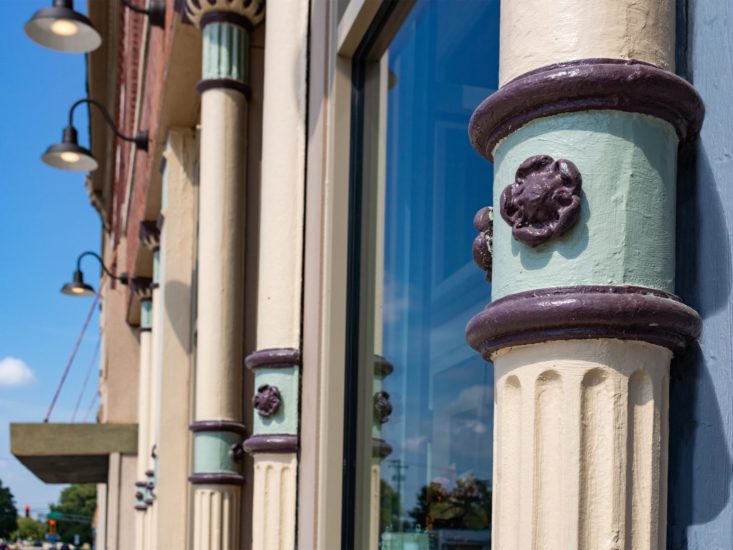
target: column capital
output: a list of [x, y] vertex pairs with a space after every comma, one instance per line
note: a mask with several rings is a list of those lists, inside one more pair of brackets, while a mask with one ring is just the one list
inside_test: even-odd
[[208, 24], [214, 22], [230, 22], [248, 28], [254, 28], [263, 21], [265, 14], [265, 0], [186, 0], [186, 11], [189, 19], [202, 29]]

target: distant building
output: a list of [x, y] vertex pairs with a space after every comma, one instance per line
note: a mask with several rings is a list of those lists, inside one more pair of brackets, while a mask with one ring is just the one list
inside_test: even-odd
[[584, 0], [268, 0], [168, 0], [163, 28], [114, 0], [88, 3], [88, 14], [103, 41], [88, 57], [88, 95], [109, 107], [122, 134], [149, 131], [147, 152], [117, 138], [97, 111], [91, 111], [91, 150], [100, 165], [85, 179], [89, 195], [103, 222], [102, 256], [115, 274], [128, 273], [129, 284], [106, 280], [101, 297], [101, 402], [97, 425], [13, 426], [13, 452], [43, 480], [98, 482], [97, 548], [226, 550], [443, 549], [701, 549], [733, 547], [731, 360], [733, 197], [731, 170], [733, 62], [733, 7], [725, 0]]

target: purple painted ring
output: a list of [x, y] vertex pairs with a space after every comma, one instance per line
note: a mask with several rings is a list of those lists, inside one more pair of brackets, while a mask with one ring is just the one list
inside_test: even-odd
[[301, 364], [301, 354], [299, 349], [293, 348], [273, 348], [254, 351], [245, 358], [245, 364], [249, 369], [254, 370], [261, 368], [287, 368], [296, 367]]
[[233, 421], [225, 420], [210, 420], [208, 421], [195, 421], [189, 425], [189, 431], [196, 432], [225, 431], [243, 435], [247, 432], [244, 424]]
[[388, 444], [385, 440], [378, 438], [372, 438], [372, 457], [377, 458], [383, 459], [390, 455], [393, 451], [392, 446]]
[[230, 23], [242, 27], [248, 31], [251, 31], [253, 27], [249, 19], [245, 16], [233, 11], [216, 11], [204, 13], [201, 17], [198, 25], [202, 31], [207, 24], [218, 23]]
[[264, 434], [260, 435], [254, 435], [247, 439], [243, 444], [244, 450], [250, 454], [265, 453], [293, 453], [297, 452], [299, 443], [298, 436], [286, 434]]
[[391, 374], [394, 370], [394, 366], [384, 357], [380, 355], [374, 354], [374, 364], [375, 374], [380, 376], [385, 377]]
[[200, 95], [209, 90], [216, 89], [226, 89], [240, 92], [247, 100], [251, 100], [251, 89], [249, 85], [241, 81], [229, 78], [215, 78], [200, 80], [196, 85], [196, 92]]
[[473, 113], [469, 125], [469, 135], [474, 148], [492, 162], [494, 149], [499, 141], [534, 119], [563, 113], [593, 110], [614, 110], [651, 115], [670, 122], [682, 141], [694, 139], [700, 131], [704, 116], [704, 103], [694, 87], [685, 80], [668, 71], [646, 63], [611, 59], [586, 59], [544, 67], [520, 76], [506, 84], [482, 102]]
[[578, 286], [535, 290], [506, 296], [492, 303], [470, 320], [466, 328], [467, 342], [487, 360], [491, 360], [492, 354], [503, 348], [556, 340], [597, 339], [604, 338], [643, 341], [668, 348], [679, 353], [700, 334], [701, 320], [696, 311], [682, 303], [675, 295], [647, 288], [627, 286]]
[[193, 484], [214, 484], [237, 485], [242, 485], [244, 482], [244, 478], [241, 474], [227, 473], [193, 473], [187, 479]]

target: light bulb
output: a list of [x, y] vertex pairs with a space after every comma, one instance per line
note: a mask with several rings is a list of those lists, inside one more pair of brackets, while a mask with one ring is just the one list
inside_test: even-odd
[[62, 152], [60, 155], [61, 160], [68, 163], [74, 163], [79, 162], [80, 158], [79, 154], [69, 151], [65, 151], [67, 152]]
[[53, 22], [50, 26], [50, 30], [55, 34], [62, 36], [72, 36], [78, 33], [79, 29], [77, 25], [72, 21], [65, 19], [60, 19]]

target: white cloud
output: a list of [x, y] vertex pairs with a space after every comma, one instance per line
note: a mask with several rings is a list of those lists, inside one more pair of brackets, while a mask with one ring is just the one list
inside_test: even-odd
[[0, 387], [5, 386], [20, 386], [34, 382], [36, 378], [33, 372], [25, 362], [19, 359], [11, 357], [6, 357], [0, 360]]

